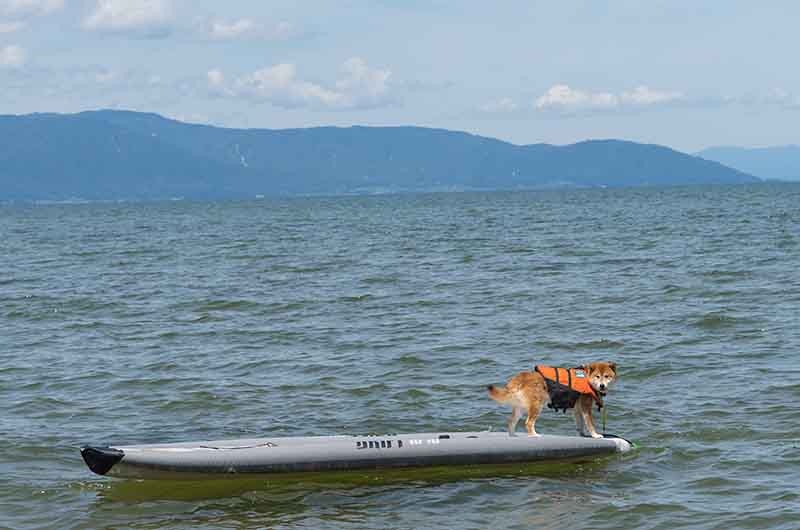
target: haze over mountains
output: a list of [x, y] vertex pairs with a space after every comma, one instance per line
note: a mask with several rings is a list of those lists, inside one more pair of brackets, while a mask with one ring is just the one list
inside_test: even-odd
[[415, 127], [323, 127], [300, 129], [231, 129], [183, 123], [154, 114], [105, 110], [66, 115], [42, 114], [0, 117], [0, 200], [127, 199], [250, 197], [257, 195], [323, 194], [485, 189], [531, 189], [555, 187], [639, 186], [758, 182], [751, 174], [661, 146], [614, 140], [592, 140], [564, 146], [538, 144], [521, 146], [461, 132]]
[[727, 147], [714, 147], [698, 152], [697, 156], [710, 160], [716, 161], [744, 172], [750, 173], [766, 179], [770, 179], [800, 181], [800, 146], [796, 145], [781, 146], [760, 148]]

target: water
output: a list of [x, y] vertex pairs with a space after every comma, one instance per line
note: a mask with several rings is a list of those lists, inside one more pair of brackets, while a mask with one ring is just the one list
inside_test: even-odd
[[[738, 187], [315, 198], [237, 202], [4, 206], [0, 211], [0, 526], [12, 528], [564, 528], [799, 528], [800, 520], [799, 332], [800, 274], [800, 185]], [[161, 484], [118, 481], [90, 475], [75, 448], [85, 442], [133, 443], [252, 436], [503, 428], [507, 411], [485, 397], [484, 384], [499, 383], [535, 362], [570, 365], [598, 358], [618, 361], [622, 380], [609, 396], [609, 429], [639, 442], [639, 453], [580, 466], [557, 466], [502, 476], [416, 476], [389, 481], [373, 475], [352, 483], [271, 485], [260, 482]], [[572, 420], [547, 411], [537, 425], [539, 432], [573, 434]]]

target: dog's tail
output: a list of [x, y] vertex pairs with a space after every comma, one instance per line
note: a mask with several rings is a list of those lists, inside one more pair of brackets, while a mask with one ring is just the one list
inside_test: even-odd
[[508, 389], [504, 386], [487, 385], [487, 388], [489, 397], [493, 400], [500, 403], [506, 403], [510, 401], [512, 396]]

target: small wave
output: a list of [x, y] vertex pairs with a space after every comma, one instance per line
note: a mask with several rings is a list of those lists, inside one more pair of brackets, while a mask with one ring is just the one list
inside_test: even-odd
[[780, 385], [772, 385], [766, 389], [765, 394], [772, 395], [781, 396], [784, 392], [787, 394], [787, 398], [800, 398], [800, 384], [794, 383], [796, 384]]
[[479, 357], [481, 358], [474, 359], [464, 364], [467, 366], [491, 366], [497, 364], [495, 360], [491, 358], [487, 357]]
[[151, 248], [133, 248], [120, 251], [116, 253], [119, 256], [131, 257], [151, 255], [156, 255], [160, 254], [163, 256], [171, 256], [163, 248], [159, 247], [153, 247]]
[[255, 309], [260, 305], [256, 302], [245, 300], [211, 300], [209, 301], [202, 302], [194, 308], [197, 312], [220, 311], [245, 311]]
[[404, 366], [420, 366], [428, 364], [425, 360], [415, 355], [411, 354], [404, 354], [396, 360]]
[[721, 290], [719, 291], [706, 291], [700, 294], [700, 298], [727, 298], [734, 297], [740, 294], [740, 292], [735, 290]]
[[374, 276], [372, 277], [368, 277], [363, 279], [362, 281], [367, 284], [393, 284], [398, 282], [399, 278], [396, 276]]
[[325, 271], [327, 267], [323, 265], [319, 266], [300, 266], [296, 267], [290, 266], [280, 266], [265, 270], [265, 272], [278, 272], [283, 273], [306, 274], [321, 272]]
[[397, 399], [411, 398], [412, 399], [428, 398], [430, 397], [429, 393], [428, 393], [423, 390], [412, 388], [400, 392], [392, 396]]
[[537, 251], [537, 249], [529, 247], [519, 246], [515, 246], [508, 249], [506, 253], [513, 254], [535, 254]]
[[551, 272], [555, 272], [557, 273], [565, 269], [569, 264], [562, 262], [555, 262], [553, 263], [549, 263], [541, 264], [531, 267], [529, 271]]
[[648, 264], [651, 262], [651, 258], [623, 257], [618, 258], [611, 258], [600, 260], [594, 261], [591, 263], [602, 265], [629, 265]]
[[674, 284], [668, 284], [662, 287], [662, 291], [667, 294], [674, 294], [687, 292], [689, 289], [686, 287]]
[[565, 342], [553, 341], [537, 342], [537, 346], [541, 345], [546, 349], [551, 349], [572, 351], [577, 350], [614, 350], [623, 348], [626, 345], [622, 342], [609, 339], [597, 339], [583, 342]]
[[711, 312], [713, 313], [708, 313], [697, 319], [692, 324], [693, 326], [698, 328], [711, 330], [732, 327], [742, 324], [749, 323], [754, 323], [754, 321], [750, 319], [738, 317], [734, 317], [721, 312]]
[[345, 389], [344, 392], [346, 394], [357, 397], [364, 397], [372, 395], [376, 395], [384, 393], [388, 390], [388, 386], [382, 383], [377, 383], [372, 385], [364, 387]]
[[558, 256], [563, 257], [588, 257], [600, 255], [603, 253], [599, 250], [580, 248], [568, 248], [557, 253]]
[[361, 302], [366, 301], [372, 298], [372, 295], [368, 294], [363, 294], [361, 295], [357, 295], [345, 296], [338, 299], [339, 301], [346, 302]]
[[727, 283], [736, 281], [740, 279], [745, 279], [751, 276], [751, 271], [737, 271], [719, 270], [718, 269], [707, 271], [702, 273], [702, 276], [709, 279], [717, 281], [719, 283]]

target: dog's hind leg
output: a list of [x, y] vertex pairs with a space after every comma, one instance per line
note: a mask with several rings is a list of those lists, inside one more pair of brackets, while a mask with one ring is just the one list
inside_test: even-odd
[[529, 407], [528, 412], [528, 416], [526, 421], [526, 425], [528, 436], [532, 437], [536, 437], [540, 436], [535, 429], [535, 422], [538, 417], [540, 410], [535, 407]]
[[521, 417], [522, 410], [519, 406], [514, 406], [512, 413], [508, 421], [508, 431], [510, 436], [516, 436], [515, 433], [516, 426]]

